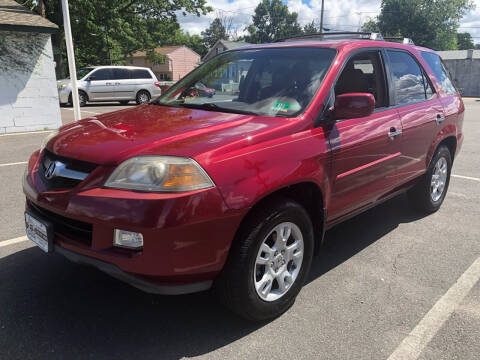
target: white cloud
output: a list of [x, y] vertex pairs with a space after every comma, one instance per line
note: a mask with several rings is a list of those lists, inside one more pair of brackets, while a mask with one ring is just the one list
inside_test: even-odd
[[[380, 13], [380, 0], [340, 0], [336, 1], [326, 0], [325, 4], [324, 27], [334, 30], [341, 31], [357, 31], [359, 25], [366, 21], [370, 17], [374, 17]], [[215, 11], [205, 16], [197, 17], [193, 15], [188, 15], [185, 17], [178, 15], [179, 21], [183, 29], [193, 34], [200, 34], [216, 16], [216, 13], [220, 12], [227, 16], [233, 17], [233, 25], [241, 35], [245, 27], [251, 23], [251, 18], [258, 1], [240, 0], [208, 0], [208, 4], [214, 8]], [[303, 0], [284, 0], [290, 10], [299, 13], [299, 22], [304, 25], [314, 20], [318, 25], [320, 21], [321, 5], [321, 0], [310, 0], [308, 5]], [[480, 0], [473, 0], [477, 8], [462, 18], [460, 31], [471, 33], [476, 43], [480, 43]]]

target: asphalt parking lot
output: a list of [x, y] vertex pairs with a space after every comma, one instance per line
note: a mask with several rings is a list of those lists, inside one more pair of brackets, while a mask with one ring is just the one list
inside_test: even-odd
[[[216, 304], [208, 293], [176, 297], [165, 297], [146, 294], [93, 269], [73, 264], [55, 254], [47, 255], [24, 238], [23, 215], [24, 199], [21, 189], [21, 180], [27, 158], [40, 144], [45, 133], [0, 136], [0, 300], [0, 359], [178, 359], [182, 358], [239, 359], [479, 359], [480, 349], [480, 187], [480, 124], [478, 117], [480, 101], [468, 99], [464, 126], [465, 138], [461, 153], [455, 161], [448, 195], [441, 209], [433, 215], [424, 216], [409, 209], [405, 195], [395, 198], [336, 227], [327, 233], [326, 246], [315, 259], [309, 279], [293, 307], [281, 317], [268, 323], [254, 324], [241, 320]], [[110, 104], [81, 108], [84, 116], [124, 108]], [[73, 110], [62, 107], [64, 123], [73, 120]]]

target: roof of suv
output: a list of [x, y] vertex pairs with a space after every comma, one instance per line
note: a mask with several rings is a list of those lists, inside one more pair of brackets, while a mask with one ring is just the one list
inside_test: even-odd
[[431, 52], [435, 52], [433, 50], [419, 46], [381, 40], [355, 39], [333, 39], [329, 40], [309, 39], [300, 39], [296, 40], [292, 40], [283, 42], [268, 43], [245, 46], [226, 51], [233, 51], [250, 49], [273, 48], [305, 47], [319, 47], [341, 49], [346, 48], [350, 50], [357, 48], [376, 48], [380, 47], [406, 49], [406, 50], [413, 49]]

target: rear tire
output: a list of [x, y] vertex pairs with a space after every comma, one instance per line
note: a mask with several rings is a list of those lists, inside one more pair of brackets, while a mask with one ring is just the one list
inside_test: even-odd
[[292, 306], [308, 275], [311, 264], [314, 246], [313, 226], [309, 215], [301, 205], [289, 199], [280, 198], [272, 201], [254, 211], [242, 225], [232, 245], [226, 265], [215, 282], [214, 290], [219, 299], [224, 305], [235, 313], [249, 320], [256, 321], [262, 321], [274, 318], [282, 314]]
[[448, 189], [452, 163], [451, 153], [446, 145], [441, 145], [436, 151], [431, 161], [427, 172], [415, 186], [408, 191], [408, 197], [412, 206], [423, 212], [430, 213], [436, 212], [442, 204], [446, 195]]
[[146, 103], [151, 100], [151, 96], [149, 92], [145, 90], [141, 90], [137, 93], [136, 98], [136, 102], [138, 105]]

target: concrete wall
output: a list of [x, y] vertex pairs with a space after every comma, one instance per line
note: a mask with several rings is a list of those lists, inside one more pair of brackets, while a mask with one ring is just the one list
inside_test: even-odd
[[51, 41], [50, 34], [23, 32], [0, 31], [0, 134], [4, 133], [50, 129], [55, 129], [61, 125], [61, 121]]
[[480, 59], [454, 59], [444, 60], [444, 61], [450, 72], [453, 80], [455, 84], [462, 92], [462, 96], [473, 97], [480, 97]]

